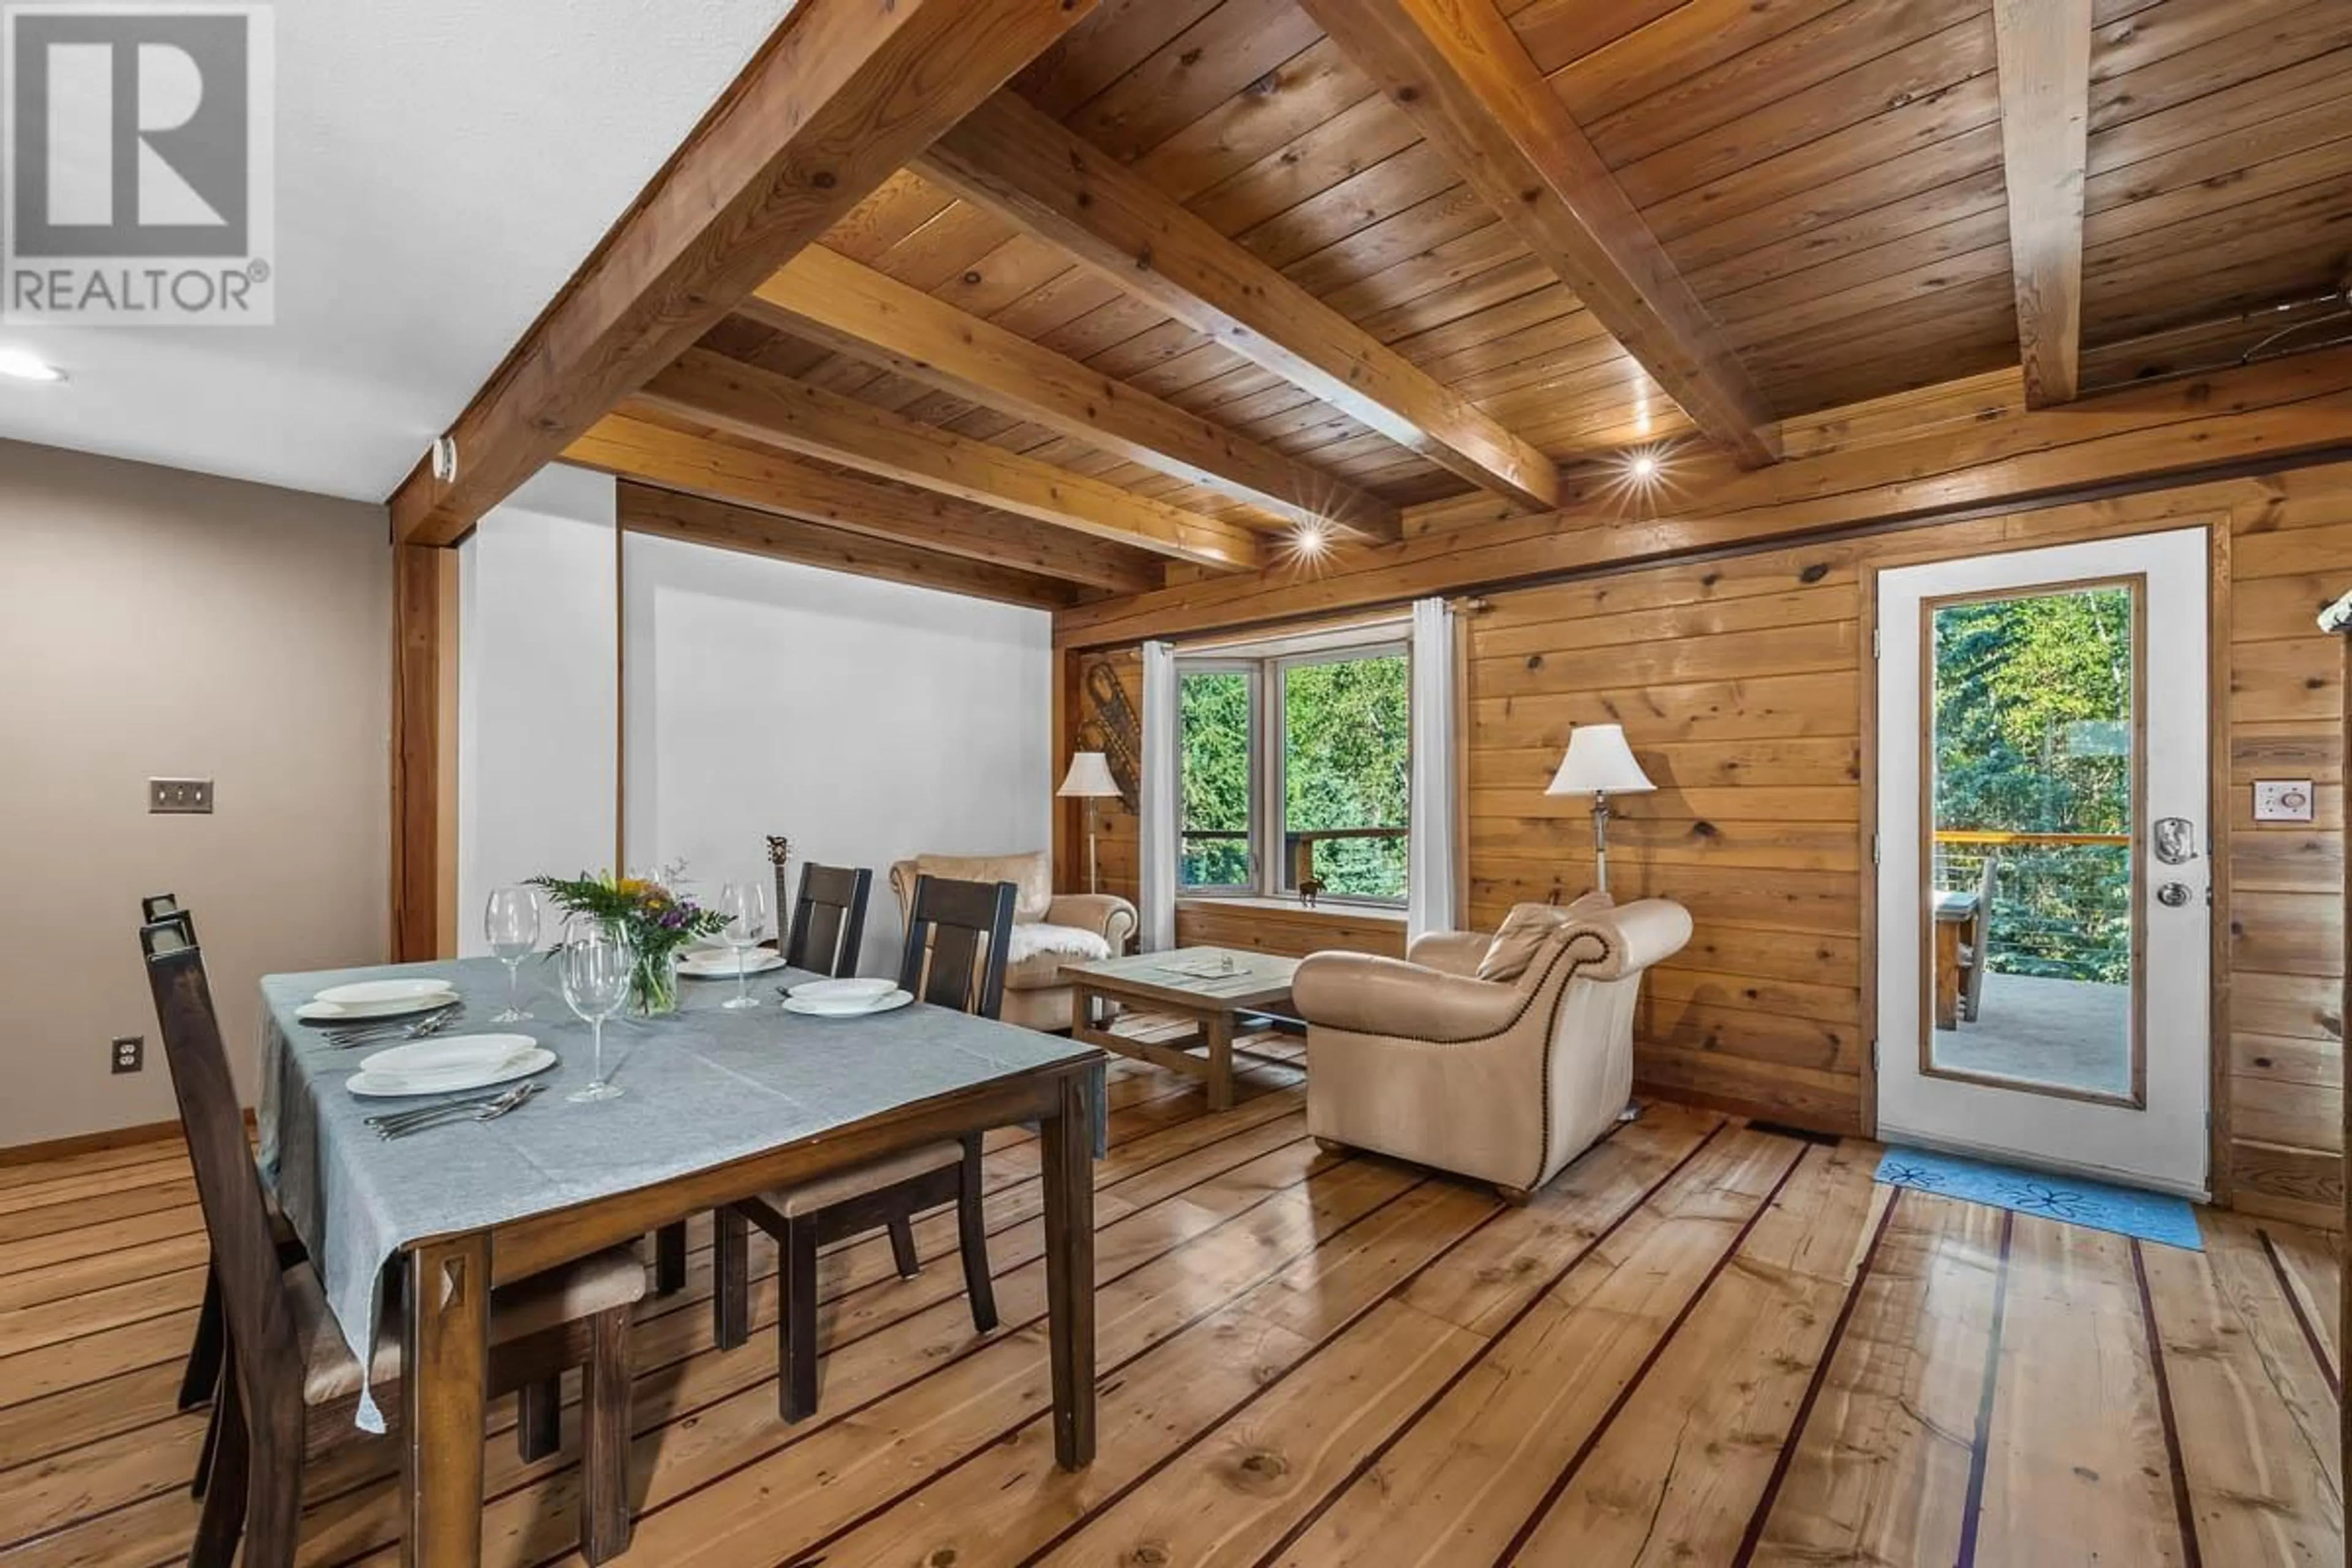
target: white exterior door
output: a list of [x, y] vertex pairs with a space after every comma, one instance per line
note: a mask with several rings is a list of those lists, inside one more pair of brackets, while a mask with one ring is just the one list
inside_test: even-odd
[[1886, 570], [1877, 583], [1878, 1121], [1880, 1136], [2201, 1196], [2207, 1192], [2210, 956], [2208, 714], [2209, 541], [2194, 529]]

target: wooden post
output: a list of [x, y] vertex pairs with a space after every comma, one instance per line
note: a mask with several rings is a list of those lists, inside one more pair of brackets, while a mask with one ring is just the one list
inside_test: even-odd
[[397, 544], [394, 570], [394, 676], [391, 761], [391, 956], [395, 963], [452, 955], [456, 952], [457, 560], [454, 551]]

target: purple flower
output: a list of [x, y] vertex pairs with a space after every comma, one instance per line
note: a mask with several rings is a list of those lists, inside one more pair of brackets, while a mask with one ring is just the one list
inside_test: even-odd
[[664, 912], [659, 918], [659, 923], [664, 929], [675, 931], [685, 924], [687, 915], [681, 910], [674, 908]]

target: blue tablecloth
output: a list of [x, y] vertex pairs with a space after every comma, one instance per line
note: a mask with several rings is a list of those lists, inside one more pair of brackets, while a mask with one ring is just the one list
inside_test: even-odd
[[[680, 981], [681, 1010], [667, 1018], [609, 1021], [604, 1044], [607, 1076], [627, 1092], [610, 1101], [573, 1105], [564, 1097], [590, 1079], [591, 1035], [562, 1002], [551, 965], [534, 958], [522, 967], [524, 1004], [535, 1019], [509, 1026], [487, 1022], [506, 1002], [506, 973], [493, 959], [265, 976], [260, 1127], [263, 1168], [289, 1220], [310, 1250], [343, 1335], [364, 1367], [375, 1335], [388, 1265], [411, 1241], [488, 1226], [632, 1190], [850, 1125], [894, 1109], [1054, 1064], [1093, 1058], [1097, 1152], [1103, 1142], [1102, 1052], [1055, 1037], [920, 1004], [858, 1020], [825, 1020], [786, 1012], [773, 987], [815, 977], [783, 970], [757, 977], [763, 1006], [738, 1013], [718, 1005], [735, 991], [730, 982]], [[466, 1021], [448, 1034], [527, 1033], [559, 1055], [542, 1094], [515, 1113], [488, 1123], [463, 1121], [387, 1142], [363, 1124], [368, 1115], [417, 1102], [357, 1099], [343, 1087], [370, 1048], [341, 1048], [295, 1014], [320, 989], [353, 981], [423, 975], [449, 979], [467, 999]], [[363, 1397], [359, 1424], [381, 1431], [381, 1414]]]

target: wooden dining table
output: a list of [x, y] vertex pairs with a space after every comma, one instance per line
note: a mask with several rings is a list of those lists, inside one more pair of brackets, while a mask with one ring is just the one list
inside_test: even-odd
[[[730, 1012], [716, 1005], [734, 986], [686, 984], [676, 1016], [607, 1026], [606, 1054], [621, 1099], [574, 1105], [564, 1095], [589, 1078], [588, 1034], [542, 989], [530, 1023], [489, 1026], [528, 1033], [561, 1056], [544, 1092], [516, 1114], [387, 1142], [362, 1126], [372, 1109], [342, 1088], [364, 1051], [344, 1050], [293, 1016], [299, 1004], [322, 987], [362, 979], [430, 976], [452, 980], [483, 1018], [502, 1002], [506, 974], [492, 960], [478, 960], [266, 977], [262, 1156], [281, 1206], [316, 1260], [347, 1341], [371, 1343], [385, 1271], [403, 1274], [404, 1356], [399, 1426], [406, 1564], [473, 1568], [480, 1562], [489, 1294], [499, 1287], [761, 1191], [800, 1184], [923, 1142], [1011, 1125], [1035, 1124], [1041, 1149], [1053, 1426], [1057, 1463], [1074, 1470], [1092, 1461], [1096, 1442], [1092, 1164], [1100, 1135], [1103, 1054], [1090, 1047], [922, 1004], [852, 1021], [800, 1016], [775, 1005]], [[815, 978], [779, 970], [762, 981]]]

